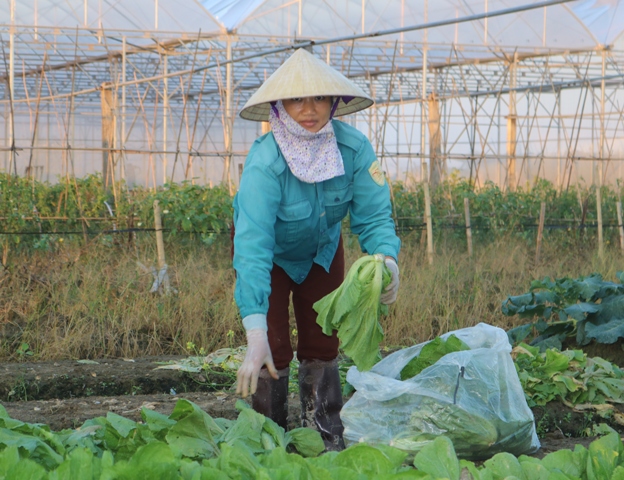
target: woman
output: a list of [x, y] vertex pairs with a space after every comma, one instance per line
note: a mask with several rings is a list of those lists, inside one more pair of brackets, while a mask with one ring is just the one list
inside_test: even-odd
[[245, 119], [270, 122], [271, 132], [258, 139], [249, 152], [234, 205], [234, 266], [237, 276], [235, 296], [247, 335], [248, 346], [245, 359], [238, 371], [237, 393], [252, 394], [252, 407], [286, 428], [289, 364], [293, 357], [289, 324], [289, 304], [291, 292], [296, 324], [302, 425], [319, 429], [328, 449], [344, 449], [343, 428], [339, 414], [343, 405], [337, 359], [339, 343], [335, 331], [332, 337], [323, 335], [312, 306], [315, 302], [340, 286], [344, 278], [344, 258], [341, 234], [341, 221], [349, 213], [352, 232], [357, 234], [363, 252], [384, 254], [393, 279], [382, 296], [382, 303], [395, 302], [399, 282], [397, 260], [400, 245], [391, 216], [389, 189], [370, 143], [358, 130], [332, 118], [369, 107], [373, 102], [359, 87], [304, 49], [298, 49], [251, 97], [239, 115]]

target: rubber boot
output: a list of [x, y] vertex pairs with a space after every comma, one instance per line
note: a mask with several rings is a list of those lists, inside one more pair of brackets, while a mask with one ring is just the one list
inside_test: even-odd
[[260, 413], [273, 420], [287, 431], [288, 404], [288, 393], [289, 367], [278, 371], [279, 380], [273, 379], [266, 368], [261, 369], [259, 377], [256, 391], [252, 396], [252, 407], [256, 412]]
[[301, 418], [303, 427], [309, 427], [318, 430], [325, 444], [327, 451], [342, 451], [345, 447], [343, 436], [344, 428], [340, 418], [340, 412], [343, 406], [342, 393], [337, 361], [303, 360], [299, 367], [299, 381], [301, 404]]

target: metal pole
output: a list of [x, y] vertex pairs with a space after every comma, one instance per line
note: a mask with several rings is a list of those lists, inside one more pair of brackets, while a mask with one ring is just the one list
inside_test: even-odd
[[507, 120], [507, 186], [509, 190], [514, 191], [516, 186], [516, 124], [517, 120], [516, 113], [516, 92], [515, 90], [517, 78], [517, 53], [515, 53], [514, 58], [510, 66], [510, 80], [509, 103], [509, 112]]
[[126, 132], [126, 88], [125, 84], [126, 76], [126, 65], [127, 45], [126, 36], [123, 36], [122, 41], [122, 94], [121, 117], [121, 131], [119, 137], [119, 145], [120, 153], [118, 157], [120, 163], [121, 173], [121, 177], [124, 181], [126, 179], [125, 164], [126, 158], [125, 154]]
[[38, 1], [36, 0], [34, 2], [34, 39], [38, 41]]
[[[487, 42], [488, 30], [488, 20], [487, 16], [484, 20], [484, 45], [487, 45], [488, 41]], [[488, 0], [485, 0], [484, 9], [485, 13], [488, 13]]]
[[599, 157], [596, 167], [597, 185], [597, 200], [598, 242], [599, 257], [603, 258], [604, 253], [603, 236], [603, 224], [601, 198], [601, 189], [603, 182], [604, 143], [605, 139], [604, 111], [605, 109], [605, 82], [604, 78], [606, 66], [606, 52], [603, 48], [602, 55], [602, 69], [601, 96], [600, 134]]
[[361, 33], [364, 34], [365, 34], [365, 1], [367, 0], [362, 0], [361, 5], [361, 22], [362, 24], [361, 29]]
[[164, 78], [163, 105], [163, 149], [165, 153], [163, 153], [163, 183], [167, 183], [167, 142], [168, 120], [168, 108], [169, 104], [168, 87], [168, 80], [167, 76], [168, 68], [168, 58], [166, 50], [164, 53], [164, 60], [163, 65], [165, 77]]
[[[425, 178], [429, 179], [429, 175], [425, 172], [426, 164], [425, 159], [426, 137], [426, 116], [425, 107], [427, 100], [427, 40], [428, 36], [427, 34], [428, 30], [426, 28], [423, 32], [423, 49], [422, 72], [421, 110], [421, 159], [421, 177], [424, 182]], [[424, 22], [428, 22], [428, 0], [424, 0]]]
[[[9, 124], [8, 139], [11, 146], [14, 147], [15, 128], [14, 119], [14, 110], [15, 106], [14, 101], [14, 78], [15, 72], [14, 68], [15, 38], [15, 0], [11, 0], [10, 5], [10, 18], [11, 24], [9, 42], [9, 95], [11, 110], [9, 117]], [[10, 173], [15, 160], [15, 152], [11, 151], [9, 154], [9, 163], [7, 171]], [[16, 170], [13, 174], [18, 175]]]
[[232, 194], [231, 172], [232, 152], [232, 132], [233, 128], [232, 109], [232, 91], [233, 87], [232, 70], [232, 63], [230, 61], [232, 57], [232, 45], [231, 36], [227, 35], [226, 52], [226, 58], [228, 62], [226, 66], [225, 105], [226, 110], [224, 119], [225, 125], [225, 145], [226, 155], [224, 165], [223, 180]]

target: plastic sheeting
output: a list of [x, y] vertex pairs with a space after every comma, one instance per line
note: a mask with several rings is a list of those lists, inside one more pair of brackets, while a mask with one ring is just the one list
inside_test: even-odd
[[413, 455], [441, 434], [450, 438], [459, 457], [473, 459], [482, 459], [504, 451], [517, 455], [535, 452], [540, 446], [536, 433], [533, 415], [527, 404], [514, 364], [510, 355], [511, 348], [505, 330], [482, 323], [476, 326], [459, 330], [442, 335], [444, 339], [453, 334], [469, 346], [470, 350], [449, 353], [414, 377], [404, 381], [400, 381], [400, 372], [411, 359], [417, 356], [427, 342], [395, 352], [376, 364], [370, 371], [361, 372], [355, 367], [349, 368], [346, 380], [357, 390], [341, 410], [341, 418], [345, 427], [344, 436], [347, 445], [359, 442], [392, 445]]

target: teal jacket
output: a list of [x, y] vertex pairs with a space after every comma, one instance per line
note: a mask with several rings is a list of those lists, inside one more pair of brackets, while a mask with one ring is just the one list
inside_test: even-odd
[[271, 132], [261, 137], [253, 145], [247, 157], [238, 192], [233, 200], [235, 229], [233, 262], [236, 273], [235, 299], [243, 318], [251, 314], [266, 314], [268, 310], [268, 299], [270, 292], [270, 273], [274, 263], [281, 267], [297, 284], [304, 281], [314, 262], [328, 270], [338, 247], [342, 219], [349, 213], [352, 233], [357, 234], [362, 251], [368, 254], [382, 253], [397, 259], [400, 245], [392, 218], [389, 187], [380, 168], [371, 144], [365, 136], [355, 128], [336, 120], [332, 120], [339, 148], [344, 162], [345, 174], [322, 182], [311, 184], [303, 182], [293, 176]]

